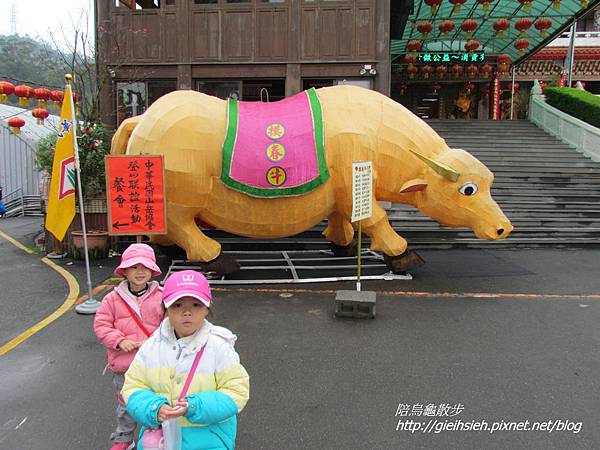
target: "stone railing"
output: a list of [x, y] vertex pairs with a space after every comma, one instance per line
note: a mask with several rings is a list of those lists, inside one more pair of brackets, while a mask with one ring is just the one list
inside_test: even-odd
[[565, 142], [595, 161], [600, 162], [600, 129], [557, 109], [546, 103], [542, 90], [537, 80], [535, 80], [531, 92], [529, 110], [529, 120], [541, 128]]

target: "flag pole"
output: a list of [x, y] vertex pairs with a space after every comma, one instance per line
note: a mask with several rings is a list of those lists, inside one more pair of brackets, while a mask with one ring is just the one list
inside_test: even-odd
[[[71, 100], [71, 115], [73, 119], [72, 129], [73, 131], [74, 149], [76, 166], [77, 186], [78, 195], [80, 210], [80, 214], [83, 236], [87, 283], [88, 291], [88, 299], [80, 305], [76, 306], [75, 311], [81, 314], [95, 314], [101, 303], [97, 301], [93, 298], [88, 249], [87, 234], [85, 218], [82, 188], [80, 172], [79, 150], [77, 140], [78, 123], [74, 108], [74, 102]], [[72, 100], [71, 81], [73, 76], [67, 73], [65, 77], [67, 81], [67, 91], [64, 96], [69, 95]]]

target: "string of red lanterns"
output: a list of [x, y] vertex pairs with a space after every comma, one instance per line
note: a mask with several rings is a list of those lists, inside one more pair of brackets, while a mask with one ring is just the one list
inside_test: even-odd
[[[14, 94], [18, 99], [19, 106], [24, 107], [29, 107], [29, 99], [37, 99], [37, 108], [32, 109], [31, 114], [35, 117], [38, 124], [43, 124], [45, 119], [51, 114], [46, 108], [48, 101], [52, 100], [55, 113], [62, 103], [64, 96], [64, 92], [60, 90], [51, 91], [45, 88], [35, 88], [25, 85], [21, 85], [15, 86], [11, 83], [6, 81], [0, 81], [0, 103], [7, 103], [9, 95]], [[26, 123], [21, 117], [12, 117], [6, 121], [15, 134], [19, 134], [21, 129]], [[78, 95], [73, 91], [73, 98], [76, 108], [76, 114], [78, 114]]]

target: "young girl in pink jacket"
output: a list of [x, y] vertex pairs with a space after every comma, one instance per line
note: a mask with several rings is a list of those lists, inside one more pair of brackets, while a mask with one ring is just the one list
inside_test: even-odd
[[162, 321], [164, 314], [162, 303], [162, 289], [156, 281], [150, 281], [151, 277], [160, 275], [161, 271], [157, 265], [153, 249], [145, 244], [132, 244], [123, 252], [120, 264], [115, 271], [116, 275], [126, 278], [115, 289], [105, 296], [94, 320], [94, 331], [97, 337], [106, 348], [108, 365], [113, 374], [113, 381], [117, 394], [117, 428], [111, 435], [112, 450], [125, 450], [134, 448], [134, 433], [137, 424], [127, 413], [120, 392], [123, 386], [125, 373], [129, 367], [142, 343], [152, 334]]

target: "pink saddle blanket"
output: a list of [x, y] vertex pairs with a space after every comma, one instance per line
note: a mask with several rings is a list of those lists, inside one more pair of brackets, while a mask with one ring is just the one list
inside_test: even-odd
[[253, 196], [265, 197], [301, 195], [314, 189], [326, 181], [329, 177], [324, 151], [324, 135], [322, 111], [319, 99], [314, 89], [310, 89], [294, 96], [274, 103], [229, 101], [227, 133], [223, 147], [223, 155], [221, 179], [227, 186]]

